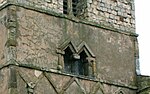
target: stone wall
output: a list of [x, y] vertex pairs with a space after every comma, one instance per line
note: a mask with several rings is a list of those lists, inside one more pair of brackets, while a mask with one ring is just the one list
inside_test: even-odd
[[23, 5], [29, 5], [33, 7], [47, 9], [45, 10], [49, 10], [59, 13], [63, 13], [63, 0], [33, 0], [35, 1], [31, 0], [17, 0], [13, 1], [13, 2]]
[[150, 92], [150, 76], [147, 76], [141, 75], [139, 76], [138, 77], [138, 94], [149, 94]]
[[[96, 23], [102, 26], [108, 27], [112, 29], [116, 29], [120, 31], [133, 32], [135, 32], [135, 17], [134, 10], [135, 12], [134, 5], [134, 1], [132, 0], [128, 1], [130, 0], [87, 0], [87, 1], [85, 0], [84, 14], [81, 15], [84, 16], [80, 18], [84, 18], [81, 20], [85, 20]], [[33, 0], [35, 1], [29, 0], [7, 0], [10, 2], [15, 4], [19, 6], [23, 6], [23, 7], [27, 6], [35, 10], [39, 9], [37, 10], [51, 11], [55, 13], [60, 13], [58, 14], [63, 15], [63, 5], [63, 0]], [[71, 15], [64, 15], [69, 17]]]
[[107, 26], [109, 26], [119, 29], [119, 30], [135, 32], [135, 17], [134, 10], [135, 12], [134, 5], [134, 1], [132, 0], [128, 1], [130, 0], [87, 0], [88, 2], [88, 9], [87, 7], [88, 13], [87, 11], [88, 15], [89, 18], [87, 18], [88, 20], [98, 22], [96, 23], [101, 23]]
[[[6, 24], [7, 10], [5, 9], [0, 9], [0, 94], [8, 94], [8, 78], [9, 80], [8, 73], [9, 73], [8, 68], [5, 68], [4, 66], [6, 63], [6, 57], [7, 59], [6, 50], [6, 44], [5, 46], [7, 39], [7, 33]], [[3, 3], [3, 1], [1, 0], [0, 3]]]
[[92, 26], [80, 23], [74, 22], [71, 21], [64, 18], [59, 18], [52, 16], [29, 10], [23, 8], [19, 8], [19, 10], [17, 13], [18, 17], [19, 29], [18, 27], [19, 32], [17, 51], [17, 61], [19, 64], [35, 66], [36, 67], [42, 68], [46, 70], [52, 69], [57, 72], [58, 62], [58, 55], [56, 52], [57, 48], [64, 42], [68, 40], [69, 40], [73, 41], [76, 46], [79, 45], [82, 41], [86, 42], [92, 51], [96, 56], [97, 72], [97, 77], [104, 80], [110, 80], [114, 82], [121, 83], [129, 85], [134, 85], [135, 77], [135, 69], [134, 52], [135, 54], [134, 47], [134, 37], [124, 34], [118, 33]]
[[[33, 93], [42, 94], [71, 94], [69, 93], [76, 94], [77, 91], [80, 94], [111, 94], [116, 93], [135, 94], [136, 90], [136, 86], [135, 59], [137, 51], [135, 42], [137, 35], [133, 32], [121, 32], [119, 28], [114, 29], [114, 27], [110, 25], [109, 26], [103, 25], [99, 23], [100, 19], [97, 23], [90, 22], [93, 16], [90, 16], [85, 20], [78, 19], [74, 17], [70, 17], [62, 14], [62, 1], [56, 2], [56, 0], [37, 0], [33, 1], [29, 0], [8, 0], [9, 2], [1, 7], [0, 16], [0, 27], [2, 28], [0, 34], [1, 38], [0, 43], [3, 45], [0, 45], [0, 59], [0, 79], [2, 90], [0, 93], [5, 94], [12, 94], [16, 94], [16, 92], [23, 94], [35, 94]], [[85, 42], [96, 57], [96, 76], [92, 78], [79, 75], [68, 74], [63, 71], [58, 69], [59, 65], [59, 55], [57, 51], [61, 44], [68, 41], [72, 41], [76, 48], [83, 42]], [[90, 5], [86, 8], [90, 8], [92, 4], [96, 5], [94, 2], [99, 2], [104, 3], [104, 1], [94, 1], [91, 3], [91, 0], [86, 3]], [[6, 11], [1, 9], [8, 9]], [[90, 11], [88, 15], [92, 14]], [[95, 21], [94, 17], [92, 21]], [[114, 3], [117, 1], [113, 1]], [[96, 13], [97, 17], [99, 17]]]
[[7, 0], [0, 0], [0, 6], [4, 4], [4, 2], [5, 4]]
[[30, 69], [26, 68], [20, 68], [22, 67], [16, 69], [18, 70], [17, 74], [17, 78], [18, 94], [32, 94], [33, 92], [37, 94], [50, 94], [48, 93], [55, 94], [91, 94], [121, 94], [119, 93], [128, 94], [136, 94], [135, 91], [128, 88], [115, 86], [115, 85], [106, 84], [102, 82], [102, 83], [98, 81], [94, 80], [85, 79], [68, 75], [61, 74], [48, 72], [43, 72], [39, 70]]
[[4, 9], [0, 11], [0, 37], [1, 35], [0, 40], [0, 64], [4, 64], [6, 61], [6, 51], [5, 46], [7, 39], [7, 30], [5, 26], [6, 24], [6, 19], [7, 11]]
[[[58, 48], [59, 41], [63, 39], [63, 28], [64, 30], [63, 23], [63, 19], [59, 19], [52, 17], [50, 17], [45, 14], [44, 14], [30, 10], [22, 9], [24, 8], [19, 8], [19, 11], [17, 12], [18, 18], [19, 27], [18, 29], [20, 34], [18, 39], [17, 56], [17, 61], [24, 64], [25, 63], [30, 63], [28, 64], [35, 65], [41, 67], [51, 69], [49, 68], [56, 69], [57, 69], [58, 58], [56, 53], [56, 49]], [[58, 21], [59, 20], [61, 21]]]
[[8, 92], [8, 85], [9, 75], [8, 77], [9, 71], [8, 70], [10, 69], [6, 68], [2, 68], [4, 69], [0, 69], [0, 94], [8, 94], [9, 90]]

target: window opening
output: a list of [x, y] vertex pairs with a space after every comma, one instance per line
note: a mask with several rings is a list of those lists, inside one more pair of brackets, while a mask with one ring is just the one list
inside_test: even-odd
[[69, 41], [67, 42], [66, 42], [62, 45], [61, 45], [59, 49], [61, 50], [59, 51], [58, 49], [59, 59], [58, 64], [63, 67], [64, 72], [66, 73], [78, 75], [93, 77], [95, 77], [96, 73], [95, 57], [95, 56], [91, 51], [85, 42], [82, 42], [77, 48], [73, 43]]
[[72, 0], [72, 11], [74, 16], [77, 16], [77, 4], [80, 2], [77, 0]]
[[86, 60], [87, 56], [86, 54], [83, 50], [79, 55], [80, 55], [80, 58], [75, 58], [76, 56], [75, 55], [77, 54], [73, 54], [69, 47], [66, 49], [65, 50], [64, 58], [65, 72], [74, 74], [79, 75], [89, 76], [88, 75], [88, 67], [89, 65], [87, 59]]
[[65, 50], [64, 60], [65, 70], [65, 72], [74, 74], [79, 75], [79, 69], [80, 67], [79, 68], [80, 64], [79, 66], [79, 61], [80, 57], [76, 54], [73, 54], [73, 53], [69, 47]]
[[63, 0], [63, 12], [64, 14], [68, 14], [68, 1], [67, 0]]
[[70, 73], [72, 72], [72, 64], [73, 60], [71, 56], [73, 55], [73, 54], [70, 48], [68, 47], [69, 48], [65, 49], [64, 60], [64, 66], [65, 72]]
[[88, 74], [88, 67], [89, 65], [87, 60], [87, 56], [85, 52], [86, 51], [82, 51], [80, 54], [80, 58], [79, 67], [79, 73], [80, 75], [84, 75], [87, 76]]
[[83, 5], [84, 7], [85, 2], [81, 0], [63, 0], [63, 13], [66, 14], [77, 16], [80, 14], [80, 16], [83, 9]]

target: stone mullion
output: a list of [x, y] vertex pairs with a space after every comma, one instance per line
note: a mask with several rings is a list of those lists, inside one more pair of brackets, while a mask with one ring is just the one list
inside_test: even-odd
[[96, 64], [95, 59], [92, 64], [93, 76], [96, 77]]
[[89, 64], [88, 73], [89, 71], [89, 76], [97, 77], [96, 76], [96, 65], [95, 58], [89, 57], [87, 57], [87, 60]]
[[67, 3], [68, 1], [67, 5], [68, 3], [68, 13], [69, 15], [73, 15], [72, 10], [72, 0], [68, 0]]
[[59, 70], [63, 70], [64, 68], [64, 59], [62, 54], [59, 54], [58, 57], [58, 68]]

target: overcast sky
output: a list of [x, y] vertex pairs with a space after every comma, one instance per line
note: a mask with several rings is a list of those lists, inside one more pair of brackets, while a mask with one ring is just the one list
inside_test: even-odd
[[135, 7], [136, 23], [136, 33], [139, 34], [138, 41], [139, 41], [140, 57], [140, 66], [141, 74], [146, 75], [150, 75], [150, 54], [149, 56], [150, 52], [150, 0], [135, 0]]

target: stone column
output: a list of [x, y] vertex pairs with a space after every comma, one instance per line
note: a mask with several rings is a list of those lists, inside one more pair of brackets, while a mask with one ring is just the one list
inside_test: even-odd
[[87, 60], [89, 64], [89, 76], [91, 76], [95, 77], [96, 75], [96, 67], [95, 58], [89, 57], [87, 57]]
[[57, 69], [63, 71], [64, 69], [64, 60], [63, 55], [66, 53], [64, 51], [57, 49], [57, 51], [56, 51], [58, 55], [58, 65]]

